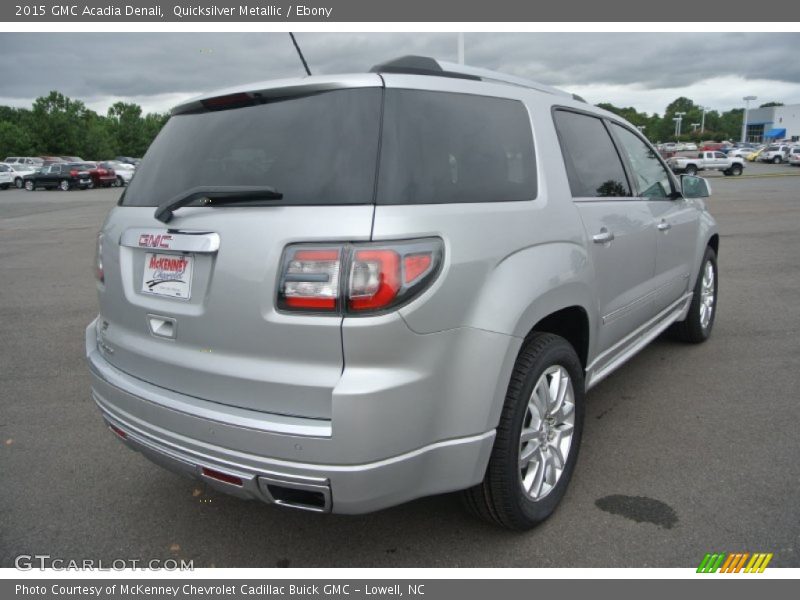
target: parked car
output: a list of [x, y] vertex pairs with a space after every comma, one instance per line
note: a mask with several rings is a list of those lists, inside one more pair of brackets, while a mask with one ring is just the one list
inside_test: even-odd
[[684, 173], [688, 175], [695, 175], [697, 172], [707, 170], [716, 170], [721, 171], [726, 175], [731, 175], [738, 176], [742, 174], [744, 169], [744, 159], [737, 157], [733, 157], [726, 155], [720, 151], [703, 151], [692, 157], [675, 156], [666, 161], [674, 173]]
[[766, 148], [765, 144], [757, 147], [746, 157], [749, 162], [753, 162], [757, 161], [760, 156]]
[[23, 178], [27, 175], [33, 174], [38, 167], [22, 163], [3, 163], [10, 169], [11, 173], [12, 181], [15, 187], [19, 189], [23, 188]]
[[800, 166], [800, 146], [796, 146], [791, 148], [787, 161], [790, 165], [795, 166]]
[[697, 144], [693, 143], [687, 143], [685, 144], [684, 145], [684, 149], [687, 151], [696, 151], [699, 149], [698, 148]]
[[0, 189], [4, 190], [9, 188], [13, 183], [13, 172], [10, 167], [11, 166], [1, 163], [0, 164]]
[[128, 163], [124, 163], [117, 161], [104, 161], [101, 165], [106, 165], [110, 168], [113, 169], [116, 175], [116, 179], [113, 185], [117, 187], [121, 187], [127, 185], [131, 180], [135, 172], [135, 167]]
[[744, 159], [747, 159], [748, 156], [754, 152], [754, 149], [750, 147], [731, 148], [726, 154], [729, 157], [736, 157]]
[[201, 97], [177, 106], [97, 237], [96, 275], [100, 311], [85, 336], [93, 398], [113, 434], [154, 461], [238, 496], [316, 512], [364, 513], [428, 495], [460, 490], [473, 513], [510, 529], [526, 529], [549, 517], [562, 497], [577, 461], [585, 410], [585, 393], [670, 326], [685, 341], [699, 343], [710, 337], [716, 312], [718, 231], [703, 199], [710, 189], [701, 177], [675, 177], [648, 141], [629, 122], [559, 90], [505, 75], [421, 57], [408, 57], [373, 67], [372, 73], [270, 82]]
[[52, 157], [55, 159], [60, 159], [64, 162], [71, 163], [81, 163], [86, 162], [81, 157], [73, 156], [63, 156], [59, 157]]
[[117, 185], [117, 176], [115, 170], [105, 163], [86, 162], [79, 164], [79, 167], [88, 171], [91, 178], [91, 183], [90, 188], [97, 187], [109, 187]]
[[9, 164], [39, 165], [43, 164], [42, 163], [42, 159], [38, 157], [6, 157], [3, 162]]
[[775, 164], [779, 164], [787, 160], [789, 154], [790, 146], [785, 144], [779, 145], [770, 145], [758, 156], [758, 161], [763, 162], [770, 162]]
[[38, 188], [55, 189], [66, 191], [75, 188], [86, 189], [90, 187], [92, 183], [89, 171], [80, 163], [55, 163], [46, 167], [39, 168], [33, 173], [22, 178], [24, 187], [27, 191], [33, 191]]
[[115, 161], [132, 165], [133, 166], [137, 166], [141, 159], [127, 156], [115, 156]]

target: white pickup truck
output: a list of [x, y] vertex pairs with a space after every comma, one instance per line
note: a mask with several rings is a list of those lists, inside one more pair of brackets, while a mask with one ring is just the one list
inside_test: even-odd
[[726, 175], [731, 175], [738, 176], [742, 174], [745, 164], [743, 159], [739, 157], [729, 157], [721, 151], [703, 151], [692, 157], [680, 156], [673, 156], [666, 161], [674, 173], [684, 173], [690, 175], [695, 175], [698, 171], [709, 170], [716, 170], [721, 171]]

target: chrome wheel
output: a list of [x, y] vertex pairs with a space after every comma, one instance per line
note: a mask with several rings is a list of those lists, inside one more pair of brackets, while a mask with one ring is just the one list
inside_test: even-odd
[[532, 500], [537, 501], [547, 496], [554, 488], [564, 470], [571, 446], [575, 421], [575, 400], [573, 386], [567, 370], [559, 365], [554, 365], [545, 370], [536, 383], [529, 399], [520, 437], [519, 450], [520, 481], [525, 492]]
[[714, 266], [710, 260], [705, 263], [703, 272], [701, 287], [700, 320], [700, 325], [704, 330], [709, 327], [715, 306], [715, 279]]

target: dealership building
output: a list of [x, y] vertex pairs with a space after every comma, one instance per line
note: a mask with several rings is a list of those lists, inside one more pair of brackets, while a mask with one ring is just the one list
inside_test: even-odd
[[800, 104], [757, 108], [749, 110], [747, 116], [747, 131], [746, 140], [750, 142], [761, 142], [786, 139], [794, 141], [800, 141]]

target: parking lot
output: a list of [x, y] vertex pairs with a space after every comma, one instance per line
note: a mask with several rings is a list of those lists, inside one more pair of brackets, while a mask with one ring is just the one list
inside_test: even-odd
[[198, 567], [377, 567], [381, 566], [458, 567], [695, 567], [706, 552], [773, 552], [772, 566], [800, 566], [800, 266], [800, 177], [798, 168], [749, 164], [743, 177], [714, 176], [710, 206], [720, 225], [720, 303], [714, 334], [708, 343], [692, 347], [661, 338], [589, 393], [581, 458], [567, 495], [552, 519], [530, 533], [509, 533], [474, 520], [462, 511], [456, 496], [428, 498], [371, 515], [352, 517], [303, 513], [228, 497], [160, 469], [121, 445], [103, 424], [90, 395], [83, 348], [84, 328], [96, 314], [95, 284], [92, 273], [95, 233], [120, 190], [53, 192], [0, 191], [0, 545], [0, 566], [11, 567], [17, 554], [44, 554], [67, 559], [126, 559], [185, 558]]

